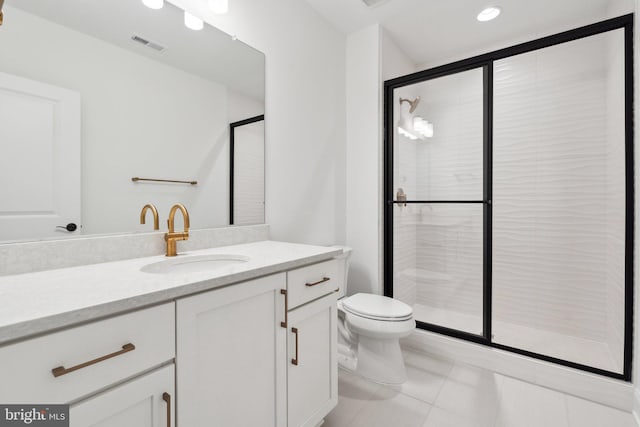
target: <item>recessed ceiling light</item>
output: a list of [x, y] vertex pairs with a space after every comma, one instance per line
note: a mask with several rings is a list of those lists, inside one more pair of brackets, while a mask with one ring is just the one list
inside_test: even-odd
[[491, 6], [493, 7], [488, 7], [481, 11], [477, 16], [477, 20], [483, 22], [489, 21], [494, 19], [499, 16], [501, 12], [501, 8], [498, 6]]

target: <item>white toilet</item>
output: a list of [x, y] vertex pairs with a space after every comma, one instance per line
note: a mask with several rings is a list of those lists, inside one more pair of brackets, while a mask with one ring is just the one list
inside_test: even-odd
[[398, 339], [409, 335], [416, 327], [412, 308], [403, 302], [387, 297], [374, 294], [359, 293], [346, 298], [346, 294], [349, 260], [351, 248], [342, 247], [343, 254], [335, 257], [343, 262], [345, 276], [344, 285], [339, 291], [338, 310], [338, 358], [340, 366], [378, 383], [389, 384], [400, 384], [406, 381], [406, 371]]

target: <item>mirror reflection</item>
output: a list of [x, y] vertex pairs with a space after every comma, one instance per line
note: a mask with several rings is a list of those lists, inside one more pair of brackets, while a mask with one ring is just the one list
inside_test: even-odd
[[[182, 11], [168, 2], [159, 10], [148, 9], [141, 1], [113, 0], [108, 2], [19, 0], [5, 0], [4, 23], [0, 28], [0, 124], [2, 130], [0, 168], [0, 241], [34, 240], [93, 234], [151, 231], [153, 224], [139, 225], [140, 209], [149, 202], [158, 207], [162, 229], [171, 206], [180, 202], [189, 209], [192, 229], [229, 225], [231, 205], [230, 125], [264, 114], [264, 54], [206, 24], [200, 32], [185, 28]], [[246, 131], [256, 152], [243, 152], [236, 162], [246, 158], [251, 164], [235, 164], [239, 170], [247, 170], [251, 180], [233, 191], [237, 200], [252, 200], [252, 214], [243, 223], [264, 222], [264, 125]], [[131, 180], [135, 177], [187, 183]], [[69, 230], [68, 224], [76, 224], [76, 231]]]

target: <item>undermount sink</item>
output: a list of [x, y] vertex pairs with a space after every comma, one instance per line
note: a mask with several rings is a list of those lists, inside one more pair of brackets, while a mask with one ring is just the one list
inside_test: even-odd
[[182, 274], [189, 273], [210, 271], [236, 264], [243, 263], [249, 261], [249, 257], [241, 255], [229, 254], [210, 254], [212, 255], [182, 256], [179, 255], [175, 257], [143, 266], [140, 270], [143, 272], [157, 274]]

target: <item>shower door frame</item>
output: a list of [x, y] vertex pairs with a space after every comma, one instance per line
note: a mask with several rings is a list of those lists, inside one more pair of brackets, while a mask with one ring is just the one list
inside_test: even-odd
[[[394, 204], [401, 203], [429, 204], [438, 203], [483, 203], [483, 334], [478, 335], [438, 325], [417, 321], [418, 328], [573, 368], [621, 380], [631, 381], [632, 350], [633, 344], [633, 299], [634, 205], [634, 154], [633, 103], [634, 99], [633, 54], [633, 14], [628, 14], [488, 53], [385, 81], [384, 88], [383, 211], [383, 267], [384, 295], [393, 297], [393, 212]], [[493, 64], [497, 60], [612, 31], [624, 29], [625, 79], [625, 243], [624, 362], [622, 374], [497, 343], [492, 341], [492, 208], [493, 88]], [[483, 201], [437, 200], [419, 200], [395, 202], [393, 177], [394, 165], [394, 89], [478, 68], [483, 68], [483, 113]]]
[[229, 225], [235, 225], [234, 222], [235, 182], [235, 175], [234, 177], [235, 169], [235, 128], [259, 122], [265, 120], [265, 115], [264, 114], [256, 116], [229, 124], [229, 139], [230, 143], [229, 162], [229, 172], [230, 176], [229, 185]]

